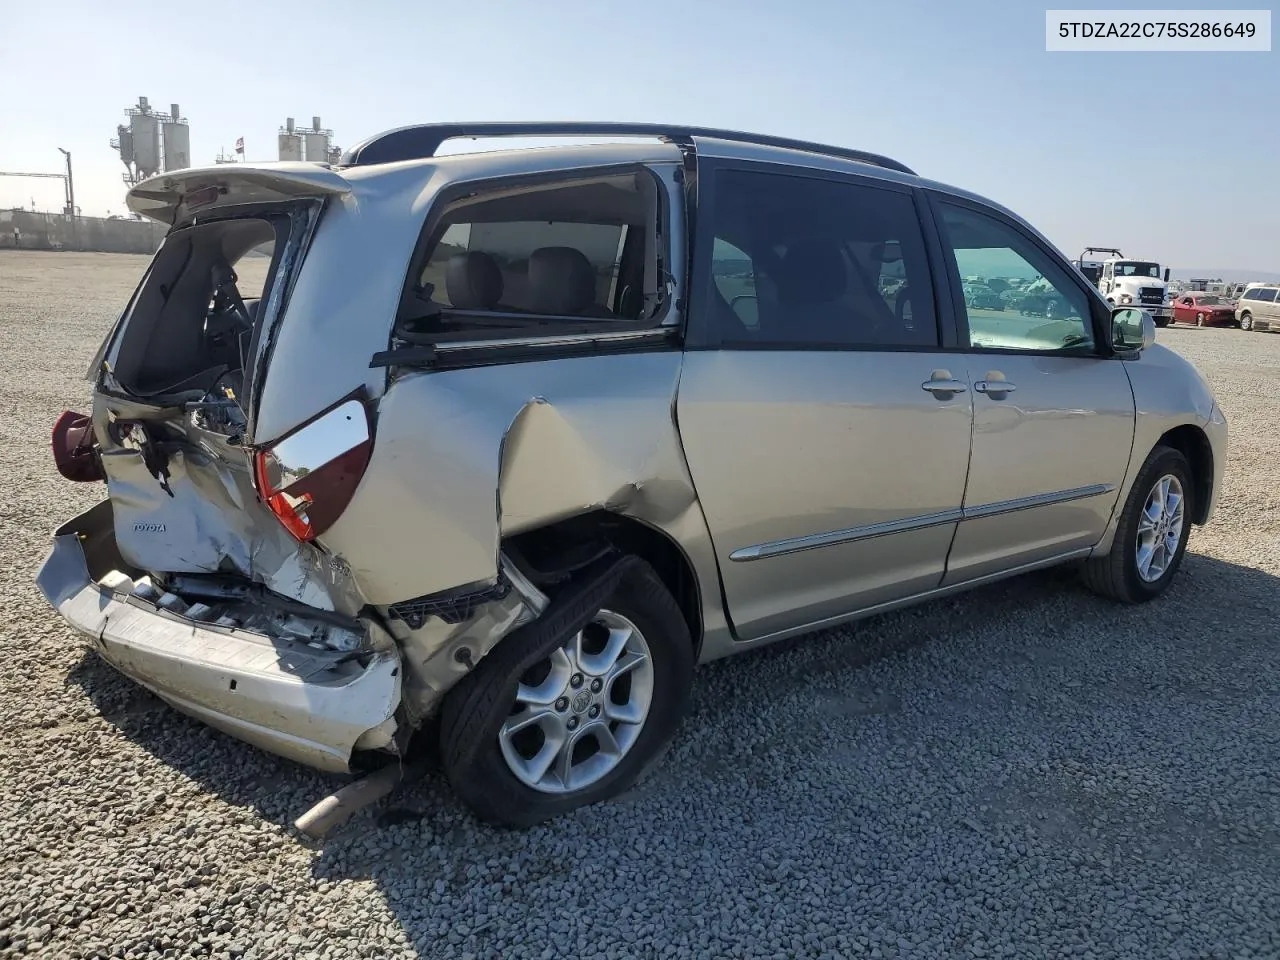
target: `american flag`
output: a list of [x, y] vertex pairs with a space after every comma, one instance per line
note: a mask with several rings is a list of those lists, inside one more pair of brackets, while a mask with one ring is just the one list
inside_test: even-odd
[[236, 140], [235, 149], [236, 153], [243, 154], [244, 152], [244, 139], [245, 138], [241, 137]]

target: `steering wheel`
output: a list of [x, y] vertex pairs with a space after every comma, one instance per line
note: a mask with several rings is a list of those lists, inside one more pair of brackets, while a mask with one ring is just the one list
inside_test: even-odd
[[226, 260], [220, 260], [212, 267], [212, 300], [210, 309], [206, 317], [204, 328], [205, 336], [212, 339], [218, 339], [230, 333], [239, 334], [253, 330], [253, 319], [236, 285], [238, 277]]

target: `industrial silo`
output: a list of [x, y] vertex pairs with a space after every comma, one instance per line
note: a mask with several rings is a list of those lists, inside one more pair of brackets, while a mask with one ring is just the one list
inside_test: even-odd
[[117, 125], [117, 147], [121, 159], [126, 167], [130, 167], [134, 160], [134, 156], [132, 134], [130, 128], [124, 125]]
[[290, 117], [286, 121], [285, 127], [280, 128], [278, 135], [278, 160], [283, 161], [301, 161], [303, 157], [303, 142], [301, 137], [295, 130], [294, 119]]
[[190, 131], [187, 122], [180, 118], [179, 104], [172, 104], [169, 119], [165, 120], [162, 125], [164, 156], [164, 170], [169, 171], [191, 167], [190, 156]]
[[146, 97], [140, 97], [138, 106], [129, 111], [134, 163], [139, 176], [144, 178], [158, 173], [161, 168], [161, 133], [159, 120], [151, 110]]
[[317, 116], [312, 118], [312, 129], [304, 133], [305, 149], [305, 160], [313, 162], [327, 163], [329, 159], [329, 145], [332, 133], [321, 128], [321, 118]]

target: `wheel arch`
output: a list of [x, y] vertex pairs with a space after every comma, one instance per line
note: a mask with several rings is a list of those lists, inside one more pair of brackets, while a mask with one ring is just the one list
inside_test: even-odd
[[608, 548], [640, 557], [652, 567], [675, 600], [689, 628], [695, 658], [700, 656], [704, 633], [701, 588], [692, 563], [681, 545], [665, 531], [636, 518], [604, 509], [597, 509], [503, 538], [503, 549], [535, 580], [548, 577]]
[[1201, 525], [1207, 522], [1209, 506], [1212, 500], [1214, 471], [1214, 454], [1209, 438], [1203, 429], [1193, 424], [1185, 424], [1169, 430], [1160, 437], [1156, 444], [1176, 449], [1186, 457], [1191, 466], [1195, 492], [1193, 503], [1192, 523]]

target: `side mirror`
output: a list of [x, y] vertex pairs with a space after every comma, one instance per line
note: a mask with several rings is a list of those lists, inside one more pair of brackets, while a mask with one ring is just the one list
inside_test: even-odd
[[1171, 269], [1167, 267], [1164, 271], [1163, 278], [1166, 283], [1169, 281], [1171, 273]]
[[1112, 346], [1120, 353], [1131, 352], [1135, 354], [1152, 346], [1156, 341], [1156, 328], [1152, 316], [1144, 310], [1128, 308], [1114, 309], [1112, 316]]

